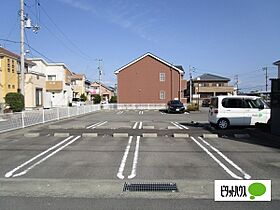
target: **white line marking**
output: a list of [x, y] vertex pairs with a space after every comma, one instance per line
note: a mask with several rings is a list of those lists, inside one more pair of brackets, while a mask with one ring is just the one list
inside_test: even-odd
[[40, 164], [52, 156], [74, 142], [82, 136], [78, 136], [76, 137], [72, 140], [67, 143], [61, 147], [60, 147], [45, 157], [29, 167], [25, 170], [17, 174], [14, 174], [13, 177], [17, 177], [21, 176], [25, 174], [29, 171], [36, 166]]
[[69, 137], [57, 144], [48, 149], [34, 157], [24, 163], [12, 170], [6, 173], [5, 176], [7, 178], [11, 177], [13, 174], [13, 173], [30, 163], [43, 155], [52, 150], [58, 147], [62, 144], [64, 143], [73, 137], [74, 136], [69, 136]]
[[211, 143], [209, 143], [202, 138], [201, 137], [197, 137], [201, 140], [212, 149], [217, 153], [223, 158], [230, 164], [243, 174], [245, 179], [251, 179], [251, 176], [248, 174], [242, 169], [231, 160], [216, 148], [211, 145], [209, 144]]
[[123, 173], [126, 162], [126, 160], [128, 156], [132, 140], [133, 137], [131, 136], [130, 135], [128, 143], [125, 150], [121, 163], [119, 167], [118, 174], [117, 172], [117, 177], [120, 179], [124, 179], [124, 177]]
[[133, 163], [131, 174], [128, 176], [128, 179], [132, 179], [132, 178], [136, 177], [136, 172], [138, 160], [139, 148], [140, 140], [140, 136], [137, 136], [136, 146], [135, 149]]
[[101, 123], [102, 123], [102, 121], [97, 123], [96, 123], [85, 128], [87, 129], [91, 128]]
[[241, 179], [243, 178], [238, 176], [234, 173], [228, 168], [219, 160], [206, 148], [201, 144], [193, 137], [190, 138], [201, 148], [215, 161], [227, 172], [230, 176], [236, 179]]
[[188, 130], [189, 128], [185, 126], [180, 124], [181, 123], [175, 122], [177, 124], [183, 128]]
[[99, 127], [107, 123], [109, 121], [105, 121], [103, 122], [99, 123], [101, 124], [96, 125], [90, 129], [96, 129], [94, 128]]
[[133, 125], [133, 129], [136, 129], [138, 122], [135, 122], [134, 127]]
[[139, 125], [139, 129], [142, 129], [143, 122], [140, 122]]
[[178, 125], [174, 122], [171, 122], [173, 125], [180, 129], [184, 129]]
[[120, 111], [115, 114], [119, 114], [118, 115], [123, 113], [125, 111]]

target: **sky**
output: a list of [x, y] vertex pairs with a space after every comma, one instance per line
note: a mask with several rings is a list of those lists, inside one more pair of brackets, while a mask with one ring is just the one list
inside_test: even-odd
[[[189, 66], [194, 68], [193, 77], [199, 76], [204, 73], [210, 73], [231, 78], [231, 84], [235, 83], [234, 76], [238, 75], [239, 88], [244, 92], [248, 92], [252, 90], [265, 90], [265, 75], [262, 67], [268, 67], [268, 78], [276, 78], [277, 69], [272, 63], [280, 59], [280, 29], [279, 25], [280, 15], [280, 0], [274, 0], [140, 0], [25, 0], [25, 13], [31, 18], [33, 25], [37, 25], [41, 28], [36, 34], [30, 29], [25, 29], [26, 41], [31, 47], [26, 46], [25, 49], [29, 50], [28, 57], [42, 57], [50, 62], [64, 62], [73, 72], [86, 74], [87, 78], [91, 80], [98, 80], [98, 59], [102, 59], [103, 71], [102, 80], [105, 84], [113, 86], [117, 83], [114, 71], [146, 53], [150, 52], [164, 60], [175, 65], [182, 65], [186, 73], [184, 78], [189, 79]], [[19, 43], [14, 43], [20, 41], [19, 22], [19, 14], [20, 0], [1, 0], [0, 27], [0, 45], [16, 53], [20, 52]]]

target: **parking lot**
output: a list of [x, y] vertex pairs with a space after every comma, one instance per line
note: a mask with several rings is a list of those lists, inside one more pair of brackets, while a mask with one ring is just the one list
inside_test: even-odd
[[[213, 187], [214, 180], [225, 179], [267, 179], [272, 180], [272, 200], [280, 200], [280, 184], [279, 180], [280, 158], [279, 154], [280, 142], [277, 138], [264, 133], [254, 128], [233, 128], [226, 131], [215, 130], [208, 125], [207, 118], [207, 108], [198, 112], [179, 114], [168, 114], [163, 111], [155, 110], [105, 110], [78, 117], [1, 134], [0, 141], [0, 170], [1, 196], [56, 197], [95, 198], [103, 197], [110, 198], [201, 199], [213, 200]], [[179, 192], [171, 193], [153, 192], [147, 193], [123, 192], [124, 182], [135, 183], [176, 183]]]

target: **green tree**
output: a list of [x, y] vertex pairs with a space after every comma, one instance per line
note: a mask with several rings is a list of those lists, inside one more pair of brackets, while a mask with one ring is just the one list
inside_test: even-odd
[[94, 95], [94, 100], [93, 98], [94, 104], [99, 104], [101, 101], [101, 96], [99, 95]]
[[87, 97], [84, 93], [80, 96], [80, 100], [84, 102], [87, 101]]
[[110, 103], [117, 103], [117, 96], [112, 96], [109, 102]]
[[9, 105], [13, 112], [21, 112], [24, 108], [24, 96], [20, 93], [7, 93], [5, 97], [5, 103]]

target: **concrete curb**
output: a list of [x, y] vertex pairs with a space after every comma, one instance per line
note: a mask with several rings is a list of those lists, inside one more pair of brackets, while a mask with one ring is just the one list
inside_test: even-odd
[[87, 127], [83, 125], [73, 125], [72, 128], [75, 129], [85, 129]]
[[168, 126], [167, 129], [180, 129], [178, 127], [174, 126]]
[[142, 137], [150, 138], [153, 138], [157, 137], [157, 133], [144, 133], [143, 132]]
[[98, 137], [98, 133], [84, 133], [83, 132], [82, 137], [87, 137], [85, 138], [89, 137], [88, 138], [94, 137]]
[[142, 129], [154, 129], [156, 127], [152, 126], [143, 126]]
[[205, 138], [218, 138], [218, 134], [203, 134], [202, 137]]
[[234, 134], [234, 138], [239, 138], [237, 139], [246, 138], [250, 138], [250, 134]]
[[24, 137], [39, 137], [40, 135], [40, 133], [24, 133]]
[[173, 136], [175, 138], [189, 138], [189, 134], [183, 133], [174, 133]]
[[61, 129], [63, 127], [60, 125], [49, 125], [48, 128], [51, 129]]
[[128, 137], [128, 133], [113, 133], [113, 137]]
[[57, 137], [68, 137], [71, 135], [68, 133], [54, 133], [54, 136]]

